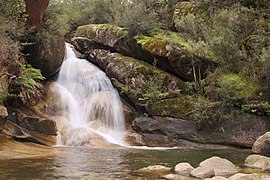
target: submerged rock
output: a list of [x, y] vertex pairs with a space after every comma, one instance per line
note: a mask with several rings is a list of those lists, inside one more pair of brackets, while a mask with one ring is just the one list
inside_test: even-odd
[[270, 156], [270, 132], [268, 132], [258, 138], [253, 145], [252, 150], [253, 153], [269, 156]]
[[229, 180], [260, 180], [262, 179], [260, 175], [256, 174], [248, 174], [238, 173], [234, 175], [229, 178]]
[[200, 163], [200, 166], [192, 171], [191, 174], [192, 176], [200, 178], [210, 178], [214, 176], [217, 176], [228, 177], [239, 172], [238, 168], [232, 163], [226, 159], [221, 158], [214, 156], [214, 157], [207, 159]]
[[227, 180], [227, 178], [220, 176], [216, 176], [212, 178], [207, 178], [203, 180]]
[[165, 166], [159, 165], [152, 165], [154, 166], [150, 166], [139, 169], [138, 171], [142, 172], [146, 172], [161, 173], [169, 173], [171, 170], [171, 168]]
[[162, 179], [171, 180], [197, 180], [197, 178], [184, 176], [177, 174], [170, 174], [162, 176]]
[[268, 157], [263, 156], [259, 155], [251, 155], [247, 157], [244, 163], [244, 167], [245, 166], [252, 168], [261, 169], [263, 171], [270, 170], [270, 158]]

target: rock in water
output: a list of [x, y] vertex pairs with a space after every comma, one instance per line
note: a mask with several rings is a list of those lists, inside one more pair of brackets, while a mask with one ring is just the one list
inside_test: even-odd
[[180, 163], [176, 165], [175, 168], [175, 172], [178, 174], [185, 176], [189, 176], [191, 171], [195, 170], [194, 169], [189, 163]]
[[266, 170], [270, 170], [270, 158], [268, 157], [263, 156], [259, 155], [251, 155], [247, 157], [244, 163], [245, 166], [252, 168], [260, 169], [264, 171]]
[[253, 153], [259, 154], [267, 156], [270, 156], [270, 132], [268, 132], [258, 138], [253, 145], [252, 150]]
[[[232, 175], [237, 173], [239, 171], [237, 167], [232, 163], [226, 159], [221, 158], [214, 156], [214, 157], [207, 159], [200, 163], [200, 166], [191, 172], [191, 175], [195, 177], [202, 178], [209, 178], [215, 176], [219, 176], [228, 177]], [[211, 173], [212, 171], [213, 173], [213, 174]]]

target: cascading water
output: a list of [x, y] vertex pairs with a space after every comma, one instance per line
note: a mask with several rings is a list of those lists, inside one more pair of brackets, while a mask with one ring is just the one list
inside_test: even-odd
[[[63, 63], [57, 80], [51, 89], [59, 97], [62, 120], [58, 119], [57, 126], [59, 131], [57, 139], [59, 145], [83, 145], [91, 142], [92, 134], [99, 134], [112, 144], [124, 144], [124, 137], [125, 131], [123, 114], [121, 102], [117, 91], [113, 87], [107, 76], [99, 68], [85, 60], [76, 58], [75, 54], [68, 43], [66, 46], [67, 51], [67, 55], [66, 59]], [[54, 99], [55, 102], [58, 99]]]

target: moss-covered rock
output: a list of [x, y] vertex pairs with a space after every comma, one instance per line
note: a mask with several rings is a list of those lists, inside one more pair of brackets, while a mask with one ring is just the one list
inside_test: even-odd
[[210, 61], [205, 58], [196, 56], [191, 50], [188, 43], [179, 35], [179, 33], [168, 31], [164, 31], [160, 30], [151, 34], [150, 36], [145, 36], [141, 35], [135, 37], [138, 43], [142, 46], [143, 50], [149, 53], [155, 57], [156, 62], [157, 66], [167, 71], [184, 80], [188, 80], [189, 81], [194, 80], [194, 73], [198, 78], [199, 74], [204, 77], [205, 77], [207, 70], [214, 69], [215, 65], [212, 61]]
[[146, 105], [147, 112], [153, 116], [157, 116], [170, 117], [186, 119], [188, 118], [188, 114], [191, 110], [192, 112], [192, 105], [189, 98], [187, 96], [184, 96], [180, 97], [167, 99], [163, 99], [158, 101], [148, 103], [147, 107]]
[[87, 25], [78, 27], [74, 37], [72, 40], [72, 44], [82, 53], [96, 49], [103, 49], [115, 51], [127, 56], [134, 57], [140, 59], [149, 59], [153, 58], [147, 53], [143, 51], [141, 47], [137, 44], [136, 40], [128, 35], [128, 31], [126, 29], [119, 27], [115, 25], [105, 24], [91, 24]]
[[89, 59], [89, 60], [96, 64], [105, 71], [107, 75], [111, 78], [114, 84], [121, 93], [125, 96], [137, 107], [145, 107], [146, 103], [153, 102], [163, 99], [179, 96], [186, 91], [186, 86], [184, 82], [173, 76], [161, 70], [142, 61], [116, 53], [111, 53], [105, 50], [94, 50], [89, 57], [93, 57]]

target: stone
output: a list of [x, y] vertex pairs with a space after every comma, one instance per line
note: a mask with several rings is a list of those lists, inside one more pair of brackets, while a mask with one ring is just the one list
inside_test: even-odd
[[[215, 68], [215, 63], [212, 61], [202, 57], [200, 57], [192, 53], [189, 49], [191, 49], [186, 41], [177, 33], [169, 31], [164, 31], [160, 31], [154, 32], [148, 36], [142, 35], [136, 37], [137, 42], [142, 46], [143, 50], [149, 53], [156, 58], [156, 66], [170, 73], [185, 81], [194, 81], [194, 74], [196, 74], [196, 77], [200, 76], [205, 77], [207, 70]], [[148, 60], [149, 63], [153, 63]]]
[[228, 160], [226, 159], [214, 156], [215, 157], [209, 158], [200, 163], [200, 167], [204, 167], [209, 168], [214, 170], [214, 172], [215, 176], [219, 176], [228, 177], [238, 172], [240, 170], [235, 165]]
[[190, 172], [191, 176], [202, 179], [206, 178], [210, 178], [214, 176], [215, 176], [214, 170], [210, 168], [203, 167], [199, 167], [197, 168], [192, 171], [191, 170], [191, 174]]
[[197, 178], [184, 176], [177, 174], [170, 174], [162, 176], [162, 179], [171, 180], [197, 180]]
[[31, 40], [29, 41], [34, 43], [33, 44], [26, 46], [23, 52], [30, 55], [26, 57], [27, 62], [32, 65], [32, 67], [36, 68], [41, 70], [42, 75], [47, 78], [52, 76], [58, 72], [59, 71], [65, 56], [65, 43], [64, 38], [60, 37], [58, 37], [54, 39], [49, 41], [46, 39], [39, 38], [38, 36], [34, 35], [33, 35]]
[[41, 113], [35, 112], [34, 110], [28, 109], [29, 110], [24, 109], [20, 109], [10, 108], [9, 111], [9, 115], [8, 120], [4, 123], [3, 128], [3, 132], [8, 135], [16, 138], [38, 143], [46, 145], [55, 145], [56, 141], [56, 138], [57, 130], [55, 121], [52, 120], [47, 117]]
[[78, 50], [82, 53], [96, 49], [103, 49], [115, 51], [120, 53], [124, 55], [140, 59], [155, 59], [151, 55], [144, 51], [134, 38], [132, 38], [128, 35], [128, 31], [125, 29], [114, 25], [106, 24], [89, 24], [87, 25], [81, 26], [77, 28], [74, 39], [72, 37], [72, 43], [76, 48]]
[[270, 158], [265, 156], [257, 155], [251, 155], [247, 157], [244, 163], [244, 167], [245, 166], [252, 168], [261, 169], [263, 171], [270, 170]]
[[8, 116], [8, 113], [6, 107], [5, 107], [1, 105], [0, 106], [0, 133], [3, 127], [3, 123], [4, 124]]
[[180, 163], [176, 165], [174, 170], [175, 170], [176, 173], [181, 175], [184, 176], [189, 176], [192, 170], [193, 172], [194, 168], [188, 163]]
[[178, 119], [167, 117], [166, 118], [162, 117], [152, 117], [154, 118], [148, 117], [139, 117], [141, 118], [136, 118], [133, 122], [132, 126], [134, 130], [138, 131], [137, 132], [153, 134], [160, 134], [168, 136], [171, 138], [175, 137], [188, 140], [195, 140], [192, 138], [196, 137], [197, 133], [196, 123], [192, 121], [182, 120], [183, 119]]
[[127, 136], [129, 137], [126, 138], [130, 145], [131, 144], [137, 146], [144, 146], [145, 144], [143, 138], [143, 136], [137, 133], [133, 133]]
[[165, 173], [169, 173], [171, 170], [171, 168], [165, 166], [159, 165], [154, 165], [146, 167], [145, 167], [138, 170], [138, 171], [143, 172], [152, 172]]
[[266, 132], [266, 133], [258, 138], [253, 145], [252, 150], [253, 153], [259, 154], [267, 156], [270, 156], [270, 132]]
[[230, 180], [261, 180], [261, 176], [257, 174], [248, 174], [238, 173], [228, 178]]
[[238, 168], [235, 165], [226, 159], [214, 156], [214, 157], [209, 158], [201, 162], [198, 168], [194, 169], [191, 173], [192, 176], [199, 178], [210, 178], [216, 176], [228, 177], [239, 172]]
[[207, 178], [203, 180], [227, 180], [227, 178], [220, 176], [216, 176], [212, 178]]
[[24, 0], [24, 1], [26, 5], [26, 12], [28, 15], [26, 25], [29, 27], [36, 27], [40, 25], [41, 23], [46, 10], [49, 4], [49, 0]]
[[111, 79], [114, 85], [125, 99], [133, 104], [137, 110], [145, 112], [145, 109], [149, 101], [154, 101], [160, 99], [160, 95], [170, 98], [179, 96], [186, 91], [187, 86], [183, 81], [163, 71], [140, 60], [122, 55], [117, 53], [110, 53], [109, 51], [98, 49], [100, 50], [93, 50], [88, 60], [97, 65], [106, 72], [107, 76]]

